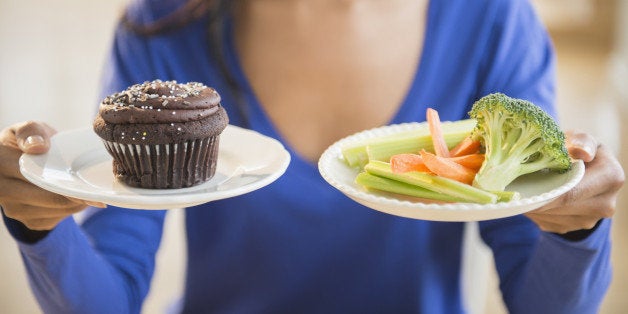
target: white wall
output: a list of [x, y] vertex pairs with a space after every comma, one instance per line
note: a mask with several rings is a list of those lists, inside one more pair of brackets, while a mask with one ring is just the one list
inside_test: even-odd
[[123, 7], [124, 0], [100, 1], [63, 0], [52, 3], [30, 0], [0, 0], [0, 126], [28, 119], [47, 120], [59, 129], [66, 129], [89, 125], [97, 103], [97, 91], [100, 69], [110, 40], [112, 28]]

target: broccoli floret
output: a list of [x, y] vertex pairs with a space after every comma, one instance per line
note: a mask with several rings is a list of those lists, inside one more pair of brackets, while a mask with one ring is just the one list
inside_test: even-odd
[[473, 132], [474, 136], [481, 141], [485, 151], [485, 161], [476, 176], [473, 185], [486, 190], [502, 191], [513, 181], [520, 176], [545, 169], [562, 172], [569, 170], [571, 166], [571, 161], [565, 145], [565, 136], [555, 121], [539, 107], [528, 101], [512, 98], [500, 93], [494, 93], [486, 96], [475, 102], [469, 113], [470, 117], [477, 120], [477, 125]]

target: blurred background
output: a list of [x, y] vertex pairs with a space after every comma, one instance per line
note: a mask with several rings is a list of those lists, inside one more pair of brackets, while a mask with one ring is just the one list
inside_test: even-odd
[[[121, 13], [126, 0], [96, 1], [61, 0], [47, 6], [36, 0], [0, 0], [0, 129], [23, 120], [44, 120], [60, 131], [90, 126], [97, 104], [100, 69], [108, 50], [115, 21]], [[579, 129], [591, 133], [613, 150], [625, 166], [628, 156], [628, 129], [625, 124], [628, 114], [628, 0], [533, 0], [539, 13], [547, 25], [554, 40], [558, 56], [558, 103], [560, 120], [565, 129]], [[143, 313], [163, 313], [176, 299], [181, 290], [185, 254], [182, 211], [174, 210], [169, 213], [162, 246], [158, 254], [157, 273]], [[0, 225], [0, 313], [40, 313], [39, 309], [29, 289], [24, 270], [15, 242], [9, 236], [4, 225]], [[620, 198], [612, 234], [613, 248], [614, 280], [600, 312], [604, 314], [628, 313], [628, 212], [628, 189], [624, 188]], [[472, 296], [472, 313], [506, 314], [501, 302], [494, 273], [490, 267], [490, 253], [480, 244], [474, 243], [473, 253], [483, 264], [474, 277], [483, 281], [470, 283], [486, 287]]]

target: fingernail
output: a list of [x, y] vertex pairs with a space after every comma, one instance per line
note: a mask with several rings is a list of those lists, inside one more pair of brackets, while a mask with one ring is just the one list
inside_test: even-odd
[[593, 147], [587, 146], [582, 146], [584, 147], [580, 147], [590, 156], [593, 156], [595, 153], [592, 148]]
[[596, 152], [594, 152], [592, 147], [583, 143], [583, 142], [577, 139], [572, 139], [570, 142], [571, 145], [585, 152], [587, 155], [592, 156]]
[[45, 144], [45, 141], [43, 137], [39, 135], [32, 135], [30, 136], [29, 136], [24, 140], [22, 144], [23, 148], [27, 149], [31, 148], [35, 146], [40, 146]]

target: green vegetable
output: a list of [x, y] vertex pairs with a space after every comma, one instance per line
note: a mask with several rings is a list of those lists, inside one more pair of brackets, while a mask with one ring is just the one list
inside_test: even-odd
[[571, 163], [565, 144], [565, 136], [555, 121], [550, 116], [537, 106], [528, 101], [512, 98], [500, 93], [496, 93], [485, 96], [476, 102], [469, 113], [470, 117], [477, 120], [477, 126], [472, 135], [481, 141], [485, 151], [485, 160], [474, 180], [473, 185], [486, 190], [495, 191], [501, 191], [519, 176], [545, 169], [553, 170], [562, 172], [570, 169]]
[[[392, 155], [403, 153], [417, 153], [424, 149], [431, 152], [434, 151], [431, 137], [427, 123], [414, 130], [373, 139], [369, 139], [357, 144], [342, 148], [342, 154], [344, 159], [349, 166], [361, 168], [371, 160], [388, 161]], [[476, 125], [476, 121], [472, 119], [467, 119], [451, 122], [442, 122], [442, 128], [445, 140], [450, 149], [452, 148], [472, 132]]]
[[[363, 168], [367, 173], [378, 176], [412, 185], [415, 189], [420, 188], [430, 190], [451, 197], [453, 201], [460, 202], [483, 203], [494, 203], [498, 200], [498, 196], [494, 194], [454, 180], [438, 176], [431, 174], [413, 171], [402, 173], [393, 173], [389, 163], [378, 161], [371, 161]], [[387, 191], [402, 194], [410, 194], [401, 190], [389, 190]]]
[[489, 191], [497, 196], [497, 202], [506, 202], [513, 201], [521, 199], [521, 196], [519, 192], [513, 191]]
[[399, 194], [433, 200], [437, 200], [449, 202], [456, 202], [461, 201], [459, 198], [436, 192], [413, 185], [379, 176], [374, 175], [367, 172], [362, 172], [357, 175], [355, 180], [358, 184], [367, 188]]

